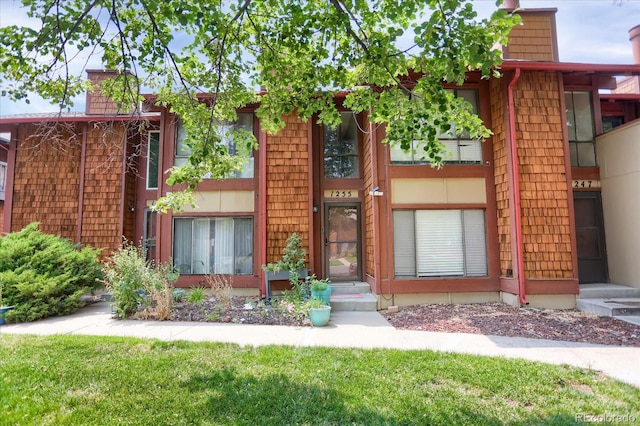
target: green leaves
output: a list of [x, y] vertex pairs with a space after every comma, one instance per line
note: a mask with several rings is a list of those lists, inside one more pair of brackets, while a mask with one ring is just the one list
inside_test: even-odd
[[[436, 129], [428, 129], [421, 123], [433, 123], [435, 119], [452, 120], [456, 129], [474, 130], [476, 135], [486, 135], [478, 121], [464, 112], [464, 105], [443, 94], [442, 83], [464, 84], [467, 71], [478, 70], [488, 78], [501, 59], [494, 45], [505, 42], [510, 28], [520, 20], [500, 10], [487, 19], [479, 20], [469, 0], [290, 0], [239, 0], [228, 2], [201, 2], [182, 0], [23, 0], [31, 16], [41, 22], [40, 28], [14, 27], [0, 29], [0, 63], [5, 71], [0, 77], [0, 90], [12, 99], [22, 99], [34, 91], [64, 108], [72, 106], [72, 97], [84, 90], [81, 76], [87, 55], [98, 56], [106, 68], [128, 69], [140, 77], [144, 90], [158, 95], [157, 102], [179, 115], [186, 128], [191, 157], [185, 170], [174, 170], [169, 182], [195, 188], [207, 172], [218, 178], [236, 166], [221, 149], [210, 124], [213, 118], [233, 118], [235, 110], [257, 102], [256, 90], [265, 89], [256, 113], [265, 131], [276, 134], [284, 125], [283, 116], [295, 112], [305, 119], [317, 116], [323, 124], [337, 125], [340, 119], [331, 93], [366, 85], [347, 96], [346, 105], [357, 112], [372, 110], [374, 122], [387, 124], [388, 139], [403, 146], [411, 146], [417, 128], [423, 135], [428, 156], [437, 164]], [[115, 90], [109, 93], [124, 106], [139, 99], [138, 94]], [[197, 101], [196, 93], [218, 94], [205, 103]]]

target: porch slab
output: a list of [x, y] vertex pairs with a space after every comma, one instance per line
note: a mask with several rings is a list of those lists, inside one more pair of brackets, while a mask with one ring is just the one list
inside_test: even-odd
[[602, 316], [614, 317], [623, 316], [640, 316], [640, 298], [617, 298], [613, 299], [607, 298], [598, 298], [582, 299], [577, 299], [576, 306], [580, 311], [590, 312]]
[[631, 298], [640, 297], [640, 289], [617, 284], [601, 283], [595, 283], [593, 284], [580, 284], [579, 288], [580, 290], [578, 297], [580, 299], [596, 299], [603, 298], [601, 299], [624, 298]]
[[332, 311], [367, 311], [371, 312], [377, 310], [377, 299], [372, 293], [340, 293], [338, 294], [332, 294], [330, 299]]

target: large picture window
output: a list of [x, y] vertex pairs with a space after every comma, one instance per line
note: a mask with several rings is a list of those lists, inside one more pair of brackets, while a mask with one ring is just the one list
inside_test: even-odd
[[341, 112], [342, 123], [335, 129], [325, 126], [324, 133], [324, 174], [325, 178], [359, 178], [359, 163], [358, 126], [356, 120], [356, 116], [351, 112]]
[[593, 114], [591, 99], [591, 92], [585, 91], [570, 91], [565, 93], [565, 101], [567, 121], [567, 127], [569, 143], [571, 164], [574, 167], [581, 167], [596, 166], [595, 141], [595, 136]]
[[206, 218], [174, 218], [173, 253], [173, 260], [180, 273], [185, 275], [194, 274], [230, 274], [237, 275], [253, 273], [253, 218], [209, 217]]
[[[218, 121], [215, 123], [217, 130], [222, 139], [222, 141], [230, 155], [237, 155], [237, 150], [233, 138], [233, 131], [242, 129], [253, 133], [253, 113], [238, 113], [238, 118], [236, 122]], [[185, 143], [186, 133], [179, 120], [177, 127], [176, 134], [176, 142], [174, 166], [182, 166], [186, 164], [191, 150]], [[254, 178], [254, 160], [252, 151], [247, 163], [243, 165], [242, 169], [233, 172], [232, 178]]]
[[395, 277], [405, 277], [471, 277], [487, 275], [487, 259], [484, 210], [394, 210], [393, 215], [394, 251]]
[[[446, 164], [478, 164], [482, 162], [482, 144], [481, 140], [471, 139], [466, 131], [460, 135], [456, 135], [454, 127], [448, 133], [439, 135], [440, 142], [444, 145], [447, 152], [443, 156], [443, 162]], [[424, 151], [418, 146], [420, 141], [414, 141], [410, 151], [405, 153], [398, 145], [394, 144], [390, 145], [390, 154], [392, 164], [402, 165], [403, 164], [428, 164], [429, 160], [425, 158]], [[450, 91], [456, 96], [465, 100], [472, 106], [474, 114], [478, 114], [478, 106], [477, 91], [470, 89], [458, 89]]]

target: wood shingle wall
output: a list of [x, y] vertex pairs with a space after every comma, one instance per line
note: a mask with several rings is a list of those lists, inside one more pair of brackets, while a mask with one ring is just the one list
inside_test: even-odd
[[103, 256], [107, 256], [120, 245], [121, 237], [118, 231], [120, 223], [123, 162], [123, 150], [125, 135], [124, 125], [118, 123], [95, 126], [90, 125], [87, 137], [85, 172], [85, 190], [83, 198], [82, 242], [93, 247], [104, 248]]
[[13, 204], [11, 222], [11, 232], [19, 231], [31, 222], [41, 222], [40, 231], [58, 235], [75, 241], [77, 237], [79, 188], [80, 178], [80, 164], [82, 137], [78, 127], [63, 127], [59, 125], [24, 125], [19, 128], [14, 180]]
[[365, 264], [364, 273], [375, 278], [375, 272], [374, 263], [375, 259], [374, 254], [374, 230], [373, 197], [368, 195], [368, 191], [372, 190], [374, 186], [373, 177], [373, 167], [377, 167], [372, 162], [373, 150], [378, 148], [372, 145], [372, 135], [365, 130], [370, 128], [370, 124], [368, 114], [364, 114], [362, 128], [366, 131], [362, 133], [363, 141], [363, 158], [364, 190], [364, 204], [363, 215], [365, 231], [364, 240], [365, 250]]
[[309, 178], [308, 125], [293, 114], [285, 118], [286, 127], [276, 135], [267, 137], [267, 210], [268, 214], [267, 225], [267, 262], [275, 262], [280, 259], [288, 237], [295, 232], [302, 238], [305, 249], [309, 252], [309, 207], [310, 203]]
[[517, 129], [518, 151], [525, 270], [526, 278], [533, 279], [551, 279], [572, 278], [574, 265], [572, 264], [571, 243], [567, 174], [570, 170], [565, 158], [561, 104], [559, 78], [558, 73], [548, 72], [523, 72], [515, 88], [514, 93]]
[[511, 59], [541, 61], [558, 61], [555, 19], [555, 10], [542, 10], [540, 11], [522, 11], [518, 12], [522, 18], [522, 25], [515, 26], [510, 32], [508, 45], [505, 52], [505, 58]]
[[511, 240], [510, 197], [509, 179], [507, 166], [508, 146], [508, 135], [506, 125], [507, 113], [506, 106], [507, 102], [505, 89], [500, 87], [505, 85], [503, 80], [491, 79], [491, 109], [493, 138], [494, 168], [496, 195], [500, 272], [501, 277], [513, 277], [513, 269]]
[[[24, 125], [19, 128], [14, 183], [11, 231], [19, 231], [31, 222], [41, 222], [40, 231], [61, 236], [73, 241], [78, 241], [78, 226], [80, 226], [81, 244], [103, 249], [102, 258], [106, 257], [119, 246], [121, 239], [121, 200], [123, 164], [122, 148], [126, 137], [123, 124], [106, 124], [88, 123], [87, 128], [84, 170], [84, 193], [80, 194], [81, 187], [83, 124], [55, 125], [48, 126]], [[79, 203], [82, 199], [82, 217], [79, 221]]]

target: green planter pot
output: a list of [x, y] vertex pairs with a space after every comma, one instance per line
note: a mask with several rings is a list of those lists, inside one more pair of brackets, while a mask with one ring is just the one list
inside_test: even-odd
[[318, 308], [312, 308], [309, 310], [309, 314], [311, 322], [315, 327], [322, 327], [327, 325], [330, 319], [331, 307], [329, 306]]
[[2, 306], [4, 307], [0, 307], [0, 325], [5, 324], [4, 314], [10, 310], [13, 309], [13, 306]]
[[311, 290], [311, 293], [312, 297], [318, 299], [323, 300], [326, 305], [330, 305], [330, 298], [332, 290], [332, 286], [328, 286], [326, 290], [323, 291]]

